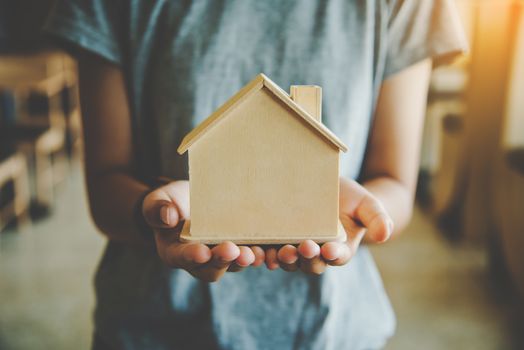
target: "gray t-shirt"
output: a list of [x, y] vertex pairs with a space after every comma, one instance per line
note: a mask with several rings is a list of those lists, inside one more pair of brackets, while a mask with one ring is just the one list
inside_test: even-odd
[[[133, 139], [141, 177], [167, 176], [177, 179], [187, 179], [187, 159], [175, 153], [182, 137], [257, 74], [263, 72], [286, 90], [292, 84], [316, 84], [323, 87], [323, 122], [349, 146], [350, 152], [341, 158], [341, 175], [356, 179], [360, 172], [379, 88], [385, 78], [422, 59], [447, 57], [463, 50], [466, 45], [452, 0], [286, 0], [210, 0], [190, 1], [146, 0], [60, 1], [47, 24], [46, 30], [123, 67], [132, 111]], [[96, 336], [100, 342], [132, 349], [192, 348], [257, 349], [370, 349], [382, 347], [395, 328], [394, 315], [369, 251], [363, 246], [347, 266], [329, 269], [320, 277], [252, 267], [240, 273], [228, 273], [219, 283], [209, 284], [196, 280], [184, 271], [165, 268], [152, 249], [109, 242], [96, 277], [97, 305], [95, 316]]]

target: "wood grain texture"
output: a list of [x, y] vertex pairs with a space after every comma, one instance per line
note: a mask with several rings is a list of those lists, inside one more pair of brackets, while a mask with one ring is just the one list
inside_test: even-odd
[[344, 238], [339, 228], [338, 213], [339, 181], [339, 147], [319, 136], [317, 130], [310, 127], [309, 122], [299, 115], [270, 90], [264, 87], [251, 94], [249, 98], [229, 109], [226, 116], [189, 148], [191, 226], [190, 233], [186, 230], [181, 237], [184, 241], [197, 240], [212, 243], [227, 239], [239, 243], [286, 243], [297, 242], [307, 238], [320, 242]]

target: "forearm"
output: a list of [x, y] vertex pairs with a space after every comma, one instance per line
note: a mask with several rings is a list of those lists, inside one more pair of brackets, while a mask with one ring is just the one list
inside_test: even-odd
[[394, 178], [386, 176], [381, 176], [363, 181], [363, 186], [369, 191], [378, 199], [379, 199], [394, 222], [394, 227], [393, 236], [395, 236], [402, 232], [411, 219], [413, 208], [414, 189], [409, 188]]
[[134, 154], [132, 138], [131, 115], [125, 82], [120, 66], [116, 65], [86, 51], [81, 53], [79, 57], [79, 79], [84, 141], [85, 174], [91, 214], [96, 225], [109, 239], [118, 241], [134, 243], [145, 242], [137, 225], [135, 214], [137, 203], [148, 189], [146, 185], [134, 178], [129, 170], [133, 167]]
[[137, 221], [135, 217], [136, 206], [138, 202], [143, 196], [145, 192], [149, 190], [148, 186], [142, 183], [123, 171], [115, 171], [97, 175], [87, 175], [87, 184], [91, 214], [96, 225], [109, 239], [117, 241], [132, 243], [145, 243], [143, 235], [137, 226]]
[[432, 63], [430, 59], [425, 59], [401, 71], [385, 80], [381, 87], [361, 177], [362, 183], [376, 198], [380, 200], [394, 222], [394, 236], [404, 229], [411, 219], [420, 155], [419, 156], [427, 97], [427, 92], [430, 79]]

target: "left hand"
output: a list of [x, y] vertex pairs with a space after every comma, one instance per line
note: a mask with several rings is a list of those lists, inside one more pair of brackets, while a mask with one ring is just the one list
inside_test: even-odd
[[380, 201], [364, 187], [355, 181], [341, 178], [340, 183], [340, 220], [347, 234], [347, 242], [328, 242], [321, 246], [310, 240], [306, 240], [296, 247], [292, 245], [285, 245], [279, 249], [271, 248], [266, 251], [266, 264], [269, 269], [273, 270], [280, 267], [287, 271], [295, 271], [299, 269], [307, 273], [319, 275], [325, 271], [327, 265], [336, 266], [347, 264], [355, 254], [362, 240], [366, 235], [366, 241], [377, 243], [385, 242], [391, 235], [393, 231], [393, 222]]

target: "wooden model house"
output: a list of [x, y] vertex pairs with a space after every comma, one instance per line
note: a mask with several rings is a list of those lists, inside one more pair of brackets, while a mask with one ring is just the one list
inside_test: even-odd
[[345, 234], [339, 222], [339, 152], [347, 150], [346, 146], [321, 123], [321, 88], [316, 86], [292, 86], [290, 96], [264, 75], [260, 74], [186, 136], [178, 149], [179, 154], [189, 151], [190, 202], [191, 220], [186, 222], [180, 239], [184, 241], [195, 241], [212, 244], [227, 240], [240, 244], [264, 244], [297, 243], [309, 238], [319, 242], [345, 239]]

